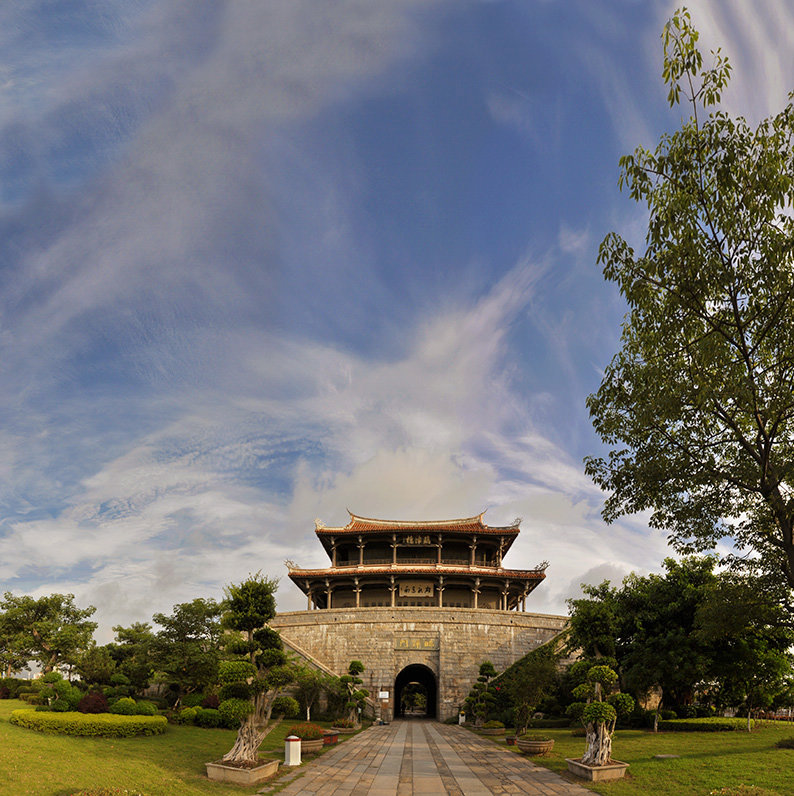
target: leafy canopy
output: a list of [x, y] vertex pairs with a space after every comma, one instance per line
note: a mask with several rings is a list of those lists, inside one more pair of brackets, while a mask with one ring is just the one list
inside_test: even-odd
[[598, 251], [606, 279], [617, 284], [628, 305], [619, 351], [608, 366], [599, 389], [587, 402], [596, 431], [611, 450], [607, 457], [587, 458], [586, 472], [610, 494], [603, 513], [608, 522], [625, 513], [651, 510], [651, 525], [668, 531], [678, 550], [691, 553], [713, 548], [721, 537], [732, 536], [739, 548], [756, 550], [764, 568], [794, 588], [794, 213], [794, 108], [791, 103], [753, 130], [743, 118], [733, 118], [717, 107], [732, 70], [719, 51], [712, 53], [713, 64], [705, 69], [688, 11], [675, 13], [664, 31], [664, 77], [671, 106], [688, 105], [690, 115], [674, 133], [665, 134], [653, 152], [641, 147], [621, 159], [620, 187], [650, 212], [644, 251], [638, 253], [617, 233], [608, 234]]

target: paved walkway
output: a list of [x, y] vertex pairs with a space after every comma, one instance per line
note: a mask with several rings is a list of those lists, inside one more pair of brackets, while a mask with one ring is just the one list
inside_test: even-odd
[[[494, 794], [529, 794], [533, 796], [591, 796], [593, 792], [566, 781], [553, 772], [533, 764], [528, 758], [511, 752], [462, 728], [428, 721], [397, 721], [389, 726], [375, 726], [327, 752], [315, 761], [288, 773], [278, 780], [278, 784], [289, 781], [280, 796], [295, 796], [299, 794], [318, 794], [324, 796], [416, 796], [427, 794], [449, 794], [453, 796], [490, 796]], [[265, 794], [270, 790], [266, 787], [259, 792]]]

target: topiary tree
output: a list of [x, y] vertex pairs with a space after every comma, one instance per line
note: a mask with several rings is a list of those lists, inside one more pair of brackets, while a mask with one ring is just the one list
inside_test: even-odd
[[467, 715], [474, 715], [475, 727], [481, 727], [487, 718], [490, 704], [494, 701], [493, 695], [489, 692], [488, 683], [497, 673], [491, 661], [483, 661], [479, 668], [479, 675], [464, 702]]
[[347, 718], [351, 725], [357, 728], [360, 726], [360, 714], [364, 707], [366, 698], [369, 694], [368, 690], [357, 688], [364, 682], [359, 676], [364, 670], [363, 662], [356, 660], [352, 660], [349, 665], [347, 674], [338, 679], [347, 692], [347, 700], [344, 706], [348, 712]]
[[226, 611], [223, 617], [223, 627], [234, 632], [224, 639], [224, 651], [233, 659], [221, 661], [219, 668], [219, 677], [221, 684], [219, 712], [226, 723], [238, 722], [238, 733], [234, 746], [223, 758], [224, 762], [244, 765], [256, 762], [259, 747], [264, 739], [277, 723], [270, 724], [273, 713], [279, 716], [279, 720], [289, 713], [297, 713], [297, 704], [294, 699], [282, 697], [282, 691], [295, 680], [295, 668], [288, 663], [279, 634], [265, 625], [275, 614], [275, 593], [277, 582], [258, 573], [237, 585], [229, 585], [226, 590]]
[[595, 665], [588, 670], [586, 681], [575, 688], [573, 692], [576, 698], [588, 698], [588, 703], [581, 708], [581, 721], [585, 728], [587, 745], [585, 753], [581, 759], [582, 764], [593, 766], [602, 766], [611, 762], [612, 739], [618, 714], [627, 715], [633, 710], [634, 701], [631, 696], [617, 692], [609, 697], [609, 701], [604, 701], [604, 693], [617, 683], [618, 677], [614, 670], [604, 665]]

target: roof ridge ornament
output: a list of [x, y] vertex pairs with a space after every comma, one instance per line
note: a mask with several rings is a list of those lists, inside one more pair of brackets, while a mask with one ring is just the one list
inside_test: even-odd
[[523, 520], [523, 518], [519, 516], [520, 517], [516, 517], [508, 527], [515, 528], [519, 527], [520, 525]]
[[325, 523], [320, 519], [316, 518], [314, 522], [315, 522], [315, 529], [317, 530], [322, 529], [327, 527]]

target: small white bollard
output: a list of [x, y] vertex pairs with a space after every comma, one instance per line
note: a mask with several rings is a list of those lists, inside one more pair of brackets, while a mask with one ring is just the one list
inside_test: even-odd
[[290, 735], [285, 740], [285, 766], [297, 766], [301, 765], [301, 740], [298, 736]]

